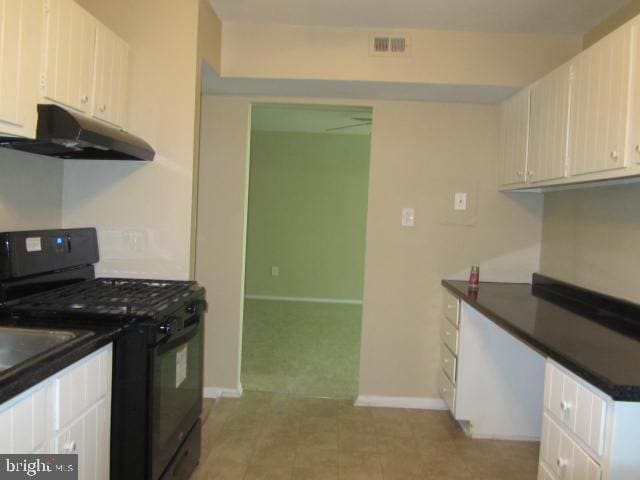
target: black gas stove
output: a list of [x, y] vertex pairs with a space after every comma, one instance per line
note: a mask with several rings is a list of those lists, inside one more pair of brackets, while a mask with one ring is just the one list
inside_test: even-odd
[[107, 278], [99, 278], [72, 284], [23, 298], [11, 309], [15, 312], [27, 311], [31, 314], [73, 314], [79, 318], [83, 315], [109, 323], [120, 323], [123, 317], [130, 319], [162, 318], [163, 314], [179, 303], [184, 303], [195, 294], [202, 290], [195, 282], [135, 279]]
[[99, 259], [96, 229], [53, 230], [0, 233], [0, 312], [10, 316], [15, 325], [46, 325], [51, 327], [80, 328], [122, 326], [122, 334], [114, 344], [111, 437], [111, 478], [119, 480], [168, 479], [187, 479], [198, 462], [200, 450], [200, 414], [202, 405], [203, 371], [203, 314], [206, 308], [204, 289], [191, 281], [109, 278], [95, 278], [94, 265]]

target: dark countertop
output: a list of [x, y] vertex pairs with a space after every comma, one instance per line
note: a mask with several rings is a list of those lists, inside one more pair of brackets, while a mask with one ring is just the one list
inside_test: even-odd
[[560, 301], [551, 301], [533, 293], [531, 284], [497, 283], [481, 282], [477, 292], [469, 291], [468, 282], [443, 280], [442, 285], [453, 294], [523, 342], [573, 372], [618, 401], [640, 402], [640, 341], [633, 335], [622, 333], [606, 323], [608, 318], [612, 316], [611, 312], [598, 309], [591, 312], [589, 308], [584, 308], [584, 312], [576, 313], [579, 309], [566, 306]]
[[[88, 332], [88, 334], [55, 349], [50, 353], [39, 355], [21, 365], [0, 372], [0, 405], [11, 399], [84, 357], [115, 340], [121, 333], [121, 327], [72, 329], [62, 327], [52, 326], [48, 330], [57, 330], [83, 332]], [[15, 326], [21, 328], [29, 328], [29, 325], [16, 325], [14, 321], [8, 318], [0, 317], [0, 326]]]

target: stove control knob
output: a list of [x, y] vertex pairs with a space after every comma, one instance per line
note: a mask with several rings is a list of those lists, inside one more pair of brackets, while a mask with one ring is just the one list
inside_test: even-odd
[[164, 335], [171, 335], [173, 331], [172, 324], [170, 323], [165, 323], [167, 324], [160, 325], [158, 328], [159, 333], [163, 334]]
[[189, 314], [193, 314], [196, 313], [197, 308], [195, 302], [191, 303], [189, 303], [185, 304], [185, 312]]

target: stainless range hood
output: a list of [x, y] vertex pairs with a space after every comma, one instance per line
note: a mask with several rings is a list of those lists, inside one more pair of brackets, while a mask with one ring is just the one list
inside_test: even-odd
[[125, 160], [148, 161], [153, 160], [155, 153], [151, 146], [143, 140], [120, 129], [82, 115], [71, 112], [57, 105], [41, 104], [38, 107], [38, 119], [36, 136], [35, 140], [16, 137], [0, 137], [0, 147], [4, 147], [31, 153], [66, 159], [107, 160]]

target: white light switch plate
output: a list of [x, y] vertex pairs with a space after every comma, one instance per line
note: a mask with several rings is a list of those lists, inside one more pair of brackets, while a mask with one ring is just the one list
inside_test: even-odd
[[467, 194], [465, 193], [455, 193], [454, 204], [454, 209], [463, 211], [467, 209]]
[[413, 208], [403, 208], [402, 211], [402, 226], [405, 227], [414, 227], [415, 225], [415, 209]]

